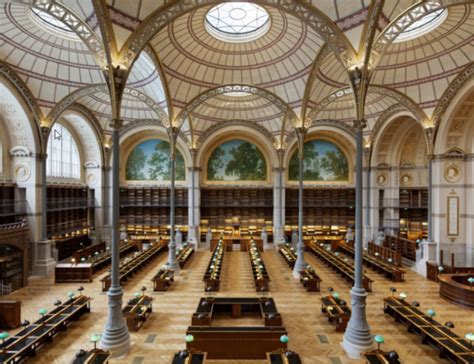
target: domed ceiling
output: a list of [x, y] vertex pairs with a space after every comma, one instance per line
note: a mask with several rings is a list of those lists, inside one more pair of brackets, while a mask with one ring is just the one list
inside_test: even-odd
[[[182, 117], [182, 134], [191, 145], [225, 123], [239, 123], [253, 126], [274, 140], [287, 137], [293, 132], [287, 111], [313, 125], [319, 122], [350, 123], [355, 117], [353, 98], [349, 85], [347, 68], [357, 60], [344, 58], [357, 53], [371, 9], [369, 0], [306, 0], [284, 3], [267, 0], [243, 3], [245, 7], [260, 6], [269, 18], [261, 32], [245, 39], [235, 39], [235, 34], [219, 36], [206, 24], [206, 16], [214, 7], [232, 3], [207, 0], [168, 1], [162, 0], [83, 0], [33, 0], [34, 11], [25, 1], [4, 1], [0, 7], [0, 64], [17, 74], [32, 94], [45, 117], [72, 94], [71, 103], [89, 109], [107, 133], [111, 110], [104, 73], [106, 52], [111, 48], [111, 58], [116, 44], [118, 54], [138, 55], [128, 75], [122, 105], [122, 116], [129, 125], [153, 121], [165, 125]], [[379, 18], [375, 20], [376, 28], [372, 60], [373, 76], [365, 110], [369, 125], [365, 133], [369, 141], [391, 115], [402, 110], [423, 124], [439, 114], [437, 107], [456, 78], [474, 63], [474, 16], [471, 3], [450, 1], [445, 11], [437, 1], [417, 3], [411, 0], [385, 1]], [[259, 94], [238, 95], [231, 92], [212, 95], [212, 91], [226, 85], [250, 86], [261, 90]], [[130, 45], [143, 29], [149, 29], [145, 43], [135, 51]], [[423, 19], [436, 18], [438, 14], [443, 14], [426, 34], [421, 35]], [[394, 31], [401, 31], [407, 39], [402, 41], [393, 37]], [[159, 26], [150, 27], [158, 18], [161, 22]], [[297, 4], [306, 14], [295, 12]], [[334, 47], [343, 44], [346, 50]], [[240, 17], [234, 12], [235, 21]]]

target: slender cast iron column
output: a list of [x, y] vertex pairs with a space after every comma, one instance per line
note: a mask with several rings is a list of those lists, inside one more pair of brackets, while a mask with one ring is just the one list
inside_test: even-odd
[[343, 339], [342, 345], [347, 354], [351, 358], [359, 358], [361, 353], [373, 348], [373, 342], [366, 316], [366, 298], [367, 294], [363, 285], [363, 221], [363, 164], [363, 129], [366, 125], [365, 120], [356, 120], [354, 124], [356, 131], [356, 174], [355, 233], [355, 281], [350, 293], [351, 295], [352, 313], [346, 330]]
[[175, 137], [174, 132], [171, 136], [171, 140], [170, 147], [171, 145], [170, 162], [170, 178], [171, 182], [170, 191], [170, 241], [168, 247], [169, 251], [167, 264], [170, 268], [174, 270], [175, 274], [179, 274], [179, 265], [176, 258], [175, 226], [175, 168], [176, 154]]
[[298, 217], [298, 232], [297, 255], [297, 259], [293, 271], [293, 276], [299, 278], [300, 276], [300, 272], [306, 268], [306, 263], [304, 259], [304, 253], [303, 230], [303, 187], [304, 165], [304, 153], [303, 149], [304, 145], [304, 132], [300, 130], [299, 135], [299, 150], [298, 154], [299, 162], [299, 184]]
[[120, 258], [119, 254], [120, 234], [120, 224], [119, 217], [120, 205], [119, 201], [120, 195], [119, 177], [120, 161], [119, 131], [122, 125], [122, 120], [115, 119], [110, 123], [113, 130], [112, 140], [113, 144], [112, 155], [113, 159], [112, 164], [112, 222], [111, 220], [112, 230], [111, 263], [111, 285], [107, 294], [109, 308], [108, 317], [100, 344], [101, 348], [111, 351], [113, 357], [125, 355], [130, 350], [130, 338], [128, 330], [122, 315], [122, 302], [123, 292], [120, 285], [119, 274], [119, 270]]
[[432, 182], [432, 165], [433, 157], [429, 155], [428, 176], [428, 241], [431, 242], [433, 241], [433, 237], [432, 218], [432, 187], [433, 189]]
[[45, 152], [41, 157], [41, 190], [42, 200], [41, 204], [42, 208], [41, 236], [41, 241], [48, 241], [47, 230], [47, 156]]

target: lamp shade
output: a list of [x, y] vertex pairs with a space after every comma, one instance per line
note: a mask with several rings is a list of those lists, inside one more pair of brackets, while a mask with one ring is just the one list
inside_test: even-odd
[[440, 272], [444, 271], [444, 267], [442, 266], [438, 266], [438, 271]]
[[472, 332], [468, 333], [465, 336], [466, 339], [470, 341], [474, 341], [474, 333]]
[[71, 299], [72, 298], [75, 296], [75, 293], [71, 291], [70, 290], [67, 294], [67, 297]]
[[331, 295], [336, 299], [338, 299], [340, 296], [338, 292], [335, 292]]
[[401, 292], [399, 296], [402, 300], [407, 298], [407, 296], [408, 296], [406, 292]]
[[468, 283], [473, 284], [474, 282], [474, 277], [470, 277], [467, 279]]
[[135, 299], [136, 298], [140, 297], [140, 293], [139, 292], [135, 292], [134, 295]]
[[90, 342], [95, 343], [99, 342], [101, 338], [101, 335], [99, 334], [93, 334], [90, 338]]
[[47, 312], [48, 311], [44, 308], [40, 308], [42, 309], [38, 309], [40, 310], [38, 311], [41, 316], [45, 315]]
[[0, 340], [4, 340], [8, 338], [9, 337], [9, 333], [4, 331], [5, 332], [1, 332], [0, 335]]
[[384, 343], [384, 337], [380, 335], [375, 335], [374, 340], [377, 344], [381, 344]]
[[432, 317], [436, 316], [436, 312], [432, 309], [428, 309], [430, 310], [427, 310], [427, 314]]
[[185, 341], [188, 343], [192, 343], [194, 340], [194, 336], [190, 334], [189, 334], [185, 336]]
[[280, 338], [280, 342], [285, 344], [289, 342], [289, 337], [286, 335], [282, 335]]

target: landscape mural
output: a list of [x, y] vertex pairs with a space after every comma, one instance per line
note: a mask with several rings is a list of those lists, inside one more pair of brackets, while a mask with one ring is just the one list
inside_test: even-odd
[[249, 142], [241, 140], [231, 140], [220, 145], [213, 151], [208, 161], [207, 172], [207, 179], [210, 181], [262, 181], [266, 180], [267, 174], [267, 165], [264, 157], [258, 148], [253, 144]]
[[[304, 181], [348, 181], [348, 163], [344, 154], [337, 145], [329, 141], [323, 140], [313, 140], [304, 144]], [[290, 160], [289, 169], [289, 179], [296, 182], [299, 178], [298, 153], [297, 149]]]
[[[152, 139], [143, 142], [135, 147], [127, 159], [126, 172], [126, 180], [147, 181], [170, 181], [170, 144], [166, 141], [158, 139]], [[181, 153], [177, 150], [175, 168], [177, 181], [185, 181], [185, 166], [184, 159]]]

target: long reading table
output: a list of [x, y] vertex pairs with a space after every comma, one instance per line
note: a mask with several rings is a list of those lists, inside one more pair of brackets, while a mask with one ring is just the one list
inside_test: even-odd
[[[309, 243], [307, 246], [310, 252], [320, 259], [347, 280], [353, 284], [354, 283], [355, 271], [353, 265], [352, 265], [324, 248], [323, 246], [313, 243]], [[372, 292], [372, 279], [364, 275], [363, 278], [363, 286], [367, 292]]]
[[26, 326], [22, 330], [11, 337], [5, 340], [3, 344], [0, 343], [0, 362], [4, 364], [9, 364], [18, 363], [29, 357], [35, 356], [37, 349], [47, 342], [52, 342], [54, 337], [59, 333], [65, 331], [73, 321], [76, 321], [85, 314], [90, 312], [90, 298], [82, 295], [81, 296], [70, 298], [66, 302], [58, 304], [54, 309], [46, 313], [34, 323]]
[[441, 356], [456, 364], [461, 363], [471, 363], [474, 357], [470, 348], [470, 343], [466, 340], [458, 336], [447, 327], [442, 325], [410, 303], [396, 297], [388, 297], [384, 299], [384, 312], [394, 318], [396, 322], [401, 322], [405, 324], [409, 332], [415, 333], [421, 336], [423, 344], [430, 344], [439, 350]]
[[[155, 243], [145, 250], [138, 254], [130, 260], [125, 262], [120, 265], [119, 272], [119, 278], [121, 283], [125, 282], [132, 276], [137, 272], [142, 269], [145, 265], [149, 263], [161, 253], [164, 252], [167, 245], [163, 243]], [[111, 282], [111, 278], [110, 274], [105, 277], [101, 279], [102, 285], [102, 291], [107, 291], [110, 287]]]

